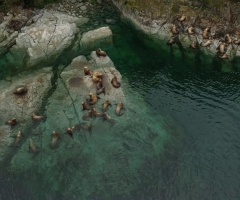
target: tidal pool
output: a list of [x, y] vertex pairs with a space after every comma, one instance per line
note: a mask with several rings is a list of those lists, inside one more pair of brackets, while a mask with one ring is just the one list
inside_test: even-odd
[[[240, 193], [240, 143], [239, 128], [240, 74], [236, 69], [229, 73], [221, 72], [220, 67], [210, 58], [198, 52], [191, 56], [187, 52], [184, 56], [176, 54], [166, 47], [162, 48], [131, 29], [130, 25], [122, 24], [111, 26], [113, 32], [114, 46], [106, 51], [123, 77], [122, 86], [127, 99], [126, 110], [121, 117], [114, 117], [116, 123], [112, 128], [108, 124], [97, 119], [93, 121], [93, 130], [91, 135], [87, 132], [79, 132], [73, 139], [63, 134], [58, 148], [54, 149], [49, 148], [48, 141], [53, 128], [58, 127], [58, 122], [48, 117], [46, 121], [39, 124], [29, 124], [24, 131], [34, 132], [38, 128], [40, 134], [32, 135], [40, 148], [39, 154], [34, 156], [27, 151], [29, 143], [25, 143], [18, 149], [13, 151], [0, 170], [0, 199], [65, 199], [117, 199], [145, 199], [184, 200], [188, 199], [201, 200], [239, 199]], [[57, 112], [59, 98], [54, 98], [57, 91], [55, 87], [44, 103], [45, 114], [49, 116]], [[72, 108], [66, 114], [71, 121], [66, 121], [66, 126], [75, 120], [76, 109]], [[114, 109], [110, 108], [110, 114], [114, 115]], [[63, 97], [68, 95], [67, 91], [61, 94]]]

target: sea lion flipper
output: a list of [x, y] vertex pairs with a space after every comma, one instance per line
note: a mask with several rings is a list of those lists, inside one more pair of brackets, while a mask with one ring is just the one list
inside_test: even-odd
[[97, 98], [97, 99], [101, 99], [98, 95]]

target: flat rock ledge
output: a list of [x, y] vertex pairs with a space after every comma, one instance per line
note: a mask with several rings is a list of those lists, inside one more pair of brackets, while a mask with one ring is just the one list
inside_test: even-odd
[[[8, 151], [14, 140], [14, 138], [9, 136], [15, 136], [19, 130], [22, 132], [27, 122], [32, 122], [31, 115], [34, 111], [37, 114], [39, 108], [42, 103], [42, 100], [46, 92], [51, 86], [51, 79], [52, 75], [51, 68], [43, 68], [45, 69], [38, 70], [31, 74], [26, 73], [22, 73], [14, 77], [7, 81], [0, 81], [0, 116], [0, 147], [1, 145], [0, 154], [0, 163], [4, 158], [4, 154]], [[17, 95], [13, 93], [18, 86], [25, 86], [28, 90], [26, 94], [21, 95]], [[12, 127], [9, 125], [5, 125], [6, 121], [11, 119], [16, 118], [18, 123]]]
[[[113, 76], [117, 76], [119, 82], [123, 81], [121, 75], [114, 66], [112, 61], [108, 56], [99, 58], [95, 56], [95, 51], [91, 53], [92, 60], [87, 60], [85, 56], [79, 56], [73, 59], [70, 65], [64, 69], [57, 81], [57, 87], [48, 100], [46, 107], [46, 121], [40, 124], [38, 128], [42, 133], [42, 137], [31, 135], [31, 137], [38, 147], [42, 146], [41, 153], [44, 155], [52, 155], [50, 156], [46, 156], [45, 160], [41, 166], [43, 169], [47, 170], [51, 167], [56, 166], [59, 161], [59, 157], [63, 150], [70, 157], [76, 155], [71, 152], [79, 152], [82, 147], [82, 141], [85, 135], [89, 135], [88, 131], [84, 130], [79, 133], [75, 133], [72, 140], [68, 134], [64, 134], [67, 127], [69, 127], [79, 123], [92, 123], [94, 130], [94, 134], [97, 129], [97, 135], [101, 134], [109, 129], [109, 122], [103, 122], [99, 116], [98, 119], [91, 118], [88, 120], [83, 120], [82, 117], [87, 111], [82, 111], [82, 102], [85, 101], [88, 96], [89, 92], [96, 93], [96, 85], [90, 76], [85, 76], [83, 69], [86, 65], [91, 71], [100, 71], [103, 75], [103, 85], [106, 89], [106, 95], [100, 94], [100, 98], [94, 106], [98, 112], [101, 112], [102, 104], [106, 98], [112, 103], [112, 107], [107, 112], [110, 116], [116, 120], [116, 126], [121, 126], [121, 122], [117, 122], [125, 118], [119, 118], [114, 114], [116, 106], [114, 104], [120, 101], [126, 104], [126, 99], [122, 87], [118, 88], [113, 87], [110, 82]], [[32, 159], [32, 154], [28, 152], [29, 139], [24, 143], [11, 161], [11, 169], [18, 172], [25, 171], [36, 165], [36, 163], [40, 162], [40, 155], [36, 159]], [[52, 153], [54, 150], [50, 148], [51, 138], [50, 136], [53, 130], [57, 131], [61, 136], [61, 141], [59, 141], [60, 145], [56, 149], [54, 154]], [[67, 159], [69, 157], [64, 157], [63, 159]], [[125, 117], [128, 116], [125, 112]]]

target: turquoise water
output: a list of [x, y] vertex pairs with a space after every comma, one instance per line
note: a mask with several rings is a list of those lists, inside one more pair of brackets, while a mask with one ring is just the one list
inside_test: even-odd
[[[106, 51], [123, 77], [122, 85], [128, 101], [125, 113], [119, 118], [115, 117], [116, 123], [111, 129], [107, 124], [98, 119], [91, 121], [93, 125], [92, 136], [87, 132], [78, 132], [73, 140], [63, 133], [58, 149], [49, 149], [50, 134], [53, 128], [61, 132], [62, 128], [78, 122], [75, 118], [71, 118], [70, 122], [59, 119], [63, 124], [57, 123], [55, 117], [64, 115], [56, 114], [57, 110], [64, 105], [57, 90], [50, 95], [45, 112], [47, 120], [37, 125], [29, 123], [26, 130], [41, 148], [38, 156], [33, 156], [27, 152], [28, 143], [24, 143], [21, 148], [13, 151], [1, 167], [0, 192], [0, 199], [100, 199], [112, 199], [116, 200], [129, 199], [203, 200], [240, 199], [240, 153], [239, 118], [240, 74], [235, 67], [230, 73], [222, 73], [220, 64], [198, 52], [186, 52], [184, 56], [176, 52], [172, 52], [162, 43], [163, 48], [134, 31], [127, 25], [120, 24], [111, 27], [114, 35], [114, 47]], [[74, 109], [70, 106], [68, 115], [74, 115]], [[40, 130], [40, 135], [32, 135], [36, 129]], [[63, 97], [68, 95], [67, 91], [60, 93]], [[114, 117], [114, 110], [110, 109], [109, 113]], [[79, 115], [84, 114], [79, 111]]]

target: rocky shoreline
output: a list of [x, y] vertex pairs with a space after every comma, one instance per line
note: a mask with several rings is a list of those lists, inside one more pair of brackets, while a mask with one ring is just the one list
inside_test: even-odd
[[[168, 16], [168, 10], [161, 10], [159, 16], [154, 19], [149, 18], [152, 15], [144, 13], [145, 15], [135, 8], [132, 8], [122, 1], [113, 0], [112, 2], [115, 4], [122, 13], [123, 17], [128, 20], [132, 23], [135, 29], [142, 32], [148, 36], [154, 41], [158, 43], [162, 46], [163, 40], [166, 45], [173, 35], [176, 40], [177, 40], [176, 44], [171, 47], [174, 51], [178, 51], [183, 53], [189, 49], [190, 45], [194, 43], [197, 44], [197, 48], [206, 55], [209, 55], [213, 57], [218, 57], [220, 58], [222, 54], [219, 54], [218, 48], [222, 41], [225, 42], [225, 47], [224, 54], [226, 54], [227, 59], [222, 59], [223, 65], [231, 65], [232, 60], [239, 59], [240, 55], [240, 49], [238, 48], [239, 44], [236, 42], [239, 38], [239, 23], [240, 19], [236, 17], [234, 22], [235, 28], [234, 30], [231, 29], [231, 25], [224, 16], [224, 13], [226, 16], [227, 12], [226, 9], [222, 11], [223, 14], [223, 19], [217, 18], [213, 18], [210, 20], [210, 15], [203, 12], [198, 13], [192, 9], [185, 5], [180, 6], [179, 13], [172, 16]], [[203, 32], [207, 27], [211, 27], [210, 29], [208, 38], [203, 38]], [[225, 37], [228, 33], [232, 41], [231, 43], [227, 44]], [[232, 5], [230, 6], [235, 8], [233, 9], [236, 16], [238, 16], [238, 7]], [[193, 26], [194, 34], [188, 34], [187, 29]], [[187, 18], [181, 22], [177, 19], [180, 19], [183, 13]], [[178, 33], [176, 34], [172, 34], [172, 30], [174, 26]], [[211, 39], [211, 43], [206, 48], [203, 44], [210, 41]], [[171, 6], [167, 4], [166, 6]]]

